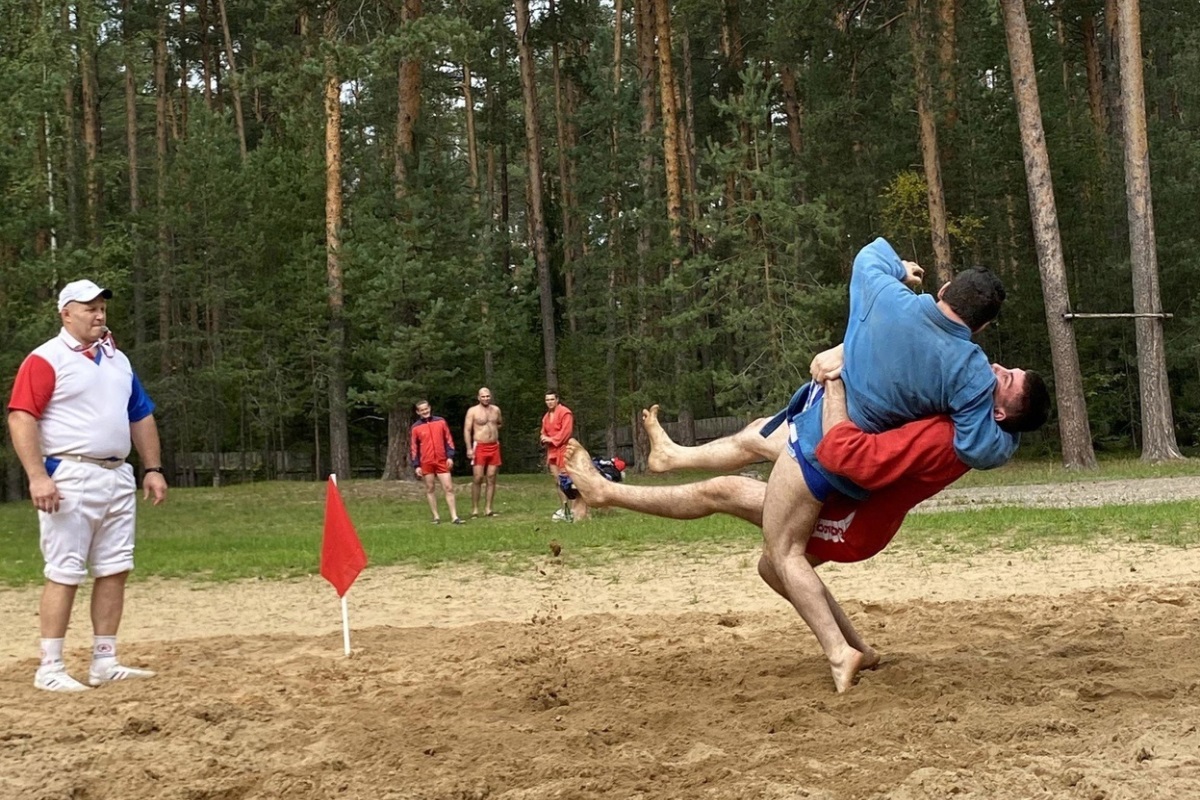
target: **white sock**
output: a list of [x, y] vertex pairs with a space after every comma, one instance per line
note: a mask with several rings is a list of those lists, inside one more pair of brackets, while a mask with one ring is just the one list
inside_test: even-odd
[[64, 638], [42, 638], [40, 641], [40, 668], [53, 669], [60, 669], [64, 667], [63, 653], [64, 643]]
[[92, 662], [93, 666], [102, 665], [107, 665], [116, 662], [116, 636], [101, 636], [97, 635], [93, 637], [93, 647]]

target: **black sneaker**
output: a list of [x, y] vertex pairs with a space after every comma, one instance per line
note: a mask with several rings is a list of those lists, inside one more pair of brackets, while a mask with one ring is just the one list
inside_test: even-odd
[[465, 524], [465, 521], [461, 518], [456, 517], [453, 521], [453, 524], [457, 525], [461, 525]]

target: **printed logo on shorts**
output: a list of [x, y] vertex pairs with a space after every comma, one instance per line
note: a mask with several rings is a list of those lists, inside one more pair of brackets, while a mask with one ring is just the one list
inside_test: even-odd
[[812, 535], [817, 538], [836, 543], [845, 543], [845, 533], [855, 516], [857, 511], [853, 511], [841, 520], [818, 519]]

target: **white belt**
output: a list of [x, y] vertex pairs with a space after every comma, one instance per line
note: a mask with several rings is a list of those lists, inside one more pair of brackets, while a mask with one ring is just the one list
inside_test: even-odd
[[106, 469], [117, 469], [125, 464], [125, 459], [102, 459], [84, 455], [72, 454], [56, 454], [48, 457], [54, 459], [74, 461], [82, 463], [87, 463], [99, 466]]

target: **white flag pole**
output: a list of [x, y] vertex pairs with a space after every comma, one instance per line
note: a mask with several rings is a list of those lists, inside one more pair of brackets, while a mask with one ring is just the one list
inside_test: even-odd
[[[346, 594], [340, 598], [341, 602], [341, 612], [343, 631], [344, 654], [348, 657], [351, 655], [350, 632], [348, 614], [348, 604]], [[336, 488], [337, 482], [336, 474], [331, 473], [330, 478]]]

